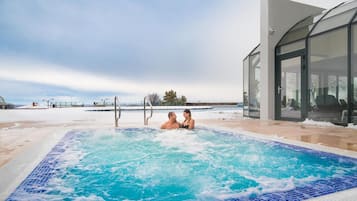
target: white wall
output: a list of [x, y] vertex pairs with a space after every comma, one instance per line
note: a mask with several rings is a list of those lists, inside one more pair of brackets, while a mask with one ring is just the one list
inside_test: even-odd
[[[261, 0], [261, 28], [260, 26], [261, 34], [260, 33], [261, 46], [261, 110], [260, 114], [262, 119], [275, 119], [275, 97], [274, 93], [275, 71], [275, 46], [288, 29], [290, 29], [294, 24], [310, 15], [321, 12], [324, 9], [286, 0]], [[269, 30], [274, 30], [274, 33], [269, 33]]]

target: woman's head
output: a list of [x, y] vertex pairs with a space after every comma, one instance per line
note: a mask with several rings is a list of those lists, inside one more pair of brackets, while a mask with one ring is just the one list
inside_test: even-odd
[[187, 120], [187, 118], [191, 118], [191, 111], [189, 109], [185, 109], [183, 113], [183, 115]]

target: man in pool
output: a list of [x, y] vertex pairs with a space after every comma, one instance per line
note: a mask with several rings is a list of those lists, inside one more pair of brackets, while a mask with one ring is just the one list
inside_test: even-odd
[[180, 124], [178, 123], [176, 118], [177, 118], [175, 113], [173, 112], [169, 112], [168, 115], [169, 120], [162, 125], [161, 128], [162, 129], [176, 129], [180, 128]]

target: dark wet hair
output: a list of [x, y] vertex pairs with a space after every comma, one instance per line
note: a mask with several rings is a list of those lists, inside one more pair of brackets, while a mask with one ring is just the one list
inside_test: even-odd
[[189, 109], [185, 109], [184, 112], [184, 113], [188, 113], [191, 118], [191, 111]]
[[168, 114], [168, 118], [169, 118], [175, 113], [173, 112], [169, 112]]

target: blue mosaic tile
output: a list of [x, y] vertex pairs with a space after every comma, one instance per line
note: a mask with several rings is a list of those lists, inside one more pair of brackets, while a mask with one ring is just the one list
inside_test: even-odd
[[75, 137], [76, 132], [68, 132], [62, 139], [59, 143], [52, 148], [52, 149], [46, 156], [34, 169], [26, 178], [5, 201], [17, 201], [16, 194], [23, 192], [33, 194], [44, 193], [46, 192], [43, 188], [48, 182], [52, 176], [54, 176], [59, 169], [58, 166], [58, 157], [65, 151], [65, 147], [66, 143], [65, 142]]
[[302, 187], [298, 187], [294, 189], [289, 191], [283, 192], [268, 193], [260, 195], [256, 198], [252, 199], [247, 198], [231, 199], [234, 200], [250, 200], [257, 201], [264, 200], [285, 201], [289, 200], [290, 201], [295, 201], [305, 200], [311, 198], [328, 194], [337, 192], [339, 191], [357, 187], [357, 177], [349, 176], [344, 177], [334, 178], [327, 180], [319, 180], [312, 182], [308, 185]]

